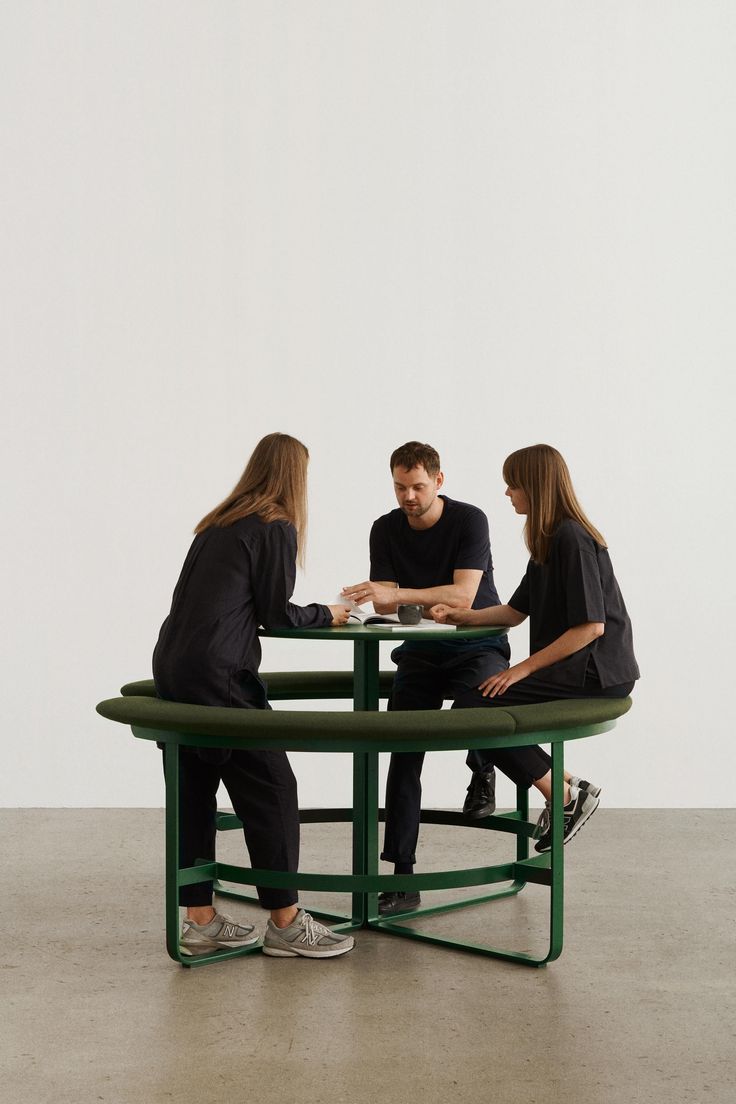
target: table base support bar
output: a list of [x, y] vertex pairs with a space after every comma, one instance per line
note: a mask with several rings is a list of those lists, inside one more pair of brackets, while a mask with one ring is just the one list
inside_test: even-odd
[[370, 929], [398, 935], [402, 937], [444, 946], [457, 950], [464, 951], [535, 967], [543, 967], [556, 956], [550, 952], [543, 958], [539, 958], [520, 952], [513, 952], [497, 949], [486, 945], [460, 941], [403, 927], [394, 921], [384, 920], [369, 922]]

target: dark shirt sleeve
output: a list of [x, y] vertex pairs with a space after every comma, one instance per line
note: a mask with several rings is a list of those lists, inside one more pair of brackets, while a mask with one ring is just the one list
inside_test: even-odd
[[293, 604], [290, 600], [293, 593], [296, 577], [296, 557], [297, 551], [296, 530], [289, 523], [274, 522], [263, 527], [263, 538], [256, 553], [252, 578], [257, 619], [259, 624], [267, 629], [329, 626], [332, 616], [327, 606], [315, 603], [303, 607]]
[[564, 610], [568, 628], [588, 622], [605, 622], [605, 606], [595, 541], [576, 527], [566, 526], [561, 528], [558, 537], [559, 577], [564, 587]]
[[507, 604], [517, 612], [529, 615], [530, 611], [529, 592], [529, 579], [527, 570], [519, 585]]
[[605, 622], [605, 608], [596, 552], [577, 549], [569, 557], [565, 566], [566, 594], [566, 612], [569, 627], [589, 622]]
[[369, 540], [370, 562], [370, 572], [369, 577], [371, 581], [382, 582], [398, 582], [398, 574], [392, 562], [390, 543], [388, 533], [388, 527], [384, 519], [378, 519], [372, 526]]
[[454, 570], [472, 569], [484, 572], [492, 567], [491, 560], [488, 522], [485, 514], [479, 508], [469, 511], [462, 528], [454, 565]]

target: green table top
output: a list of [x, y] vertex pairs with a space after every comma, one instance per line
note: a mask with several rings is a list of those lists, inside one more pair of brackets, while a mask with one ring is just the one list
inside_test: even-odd
[[509, 630], [505, 627], [486, 626], [474, 628], [418, 629], [401, 626], [391, 630], [384, 625], [370, 626], [353, 625], [333, 627], [267, 630], [260, 630], [259, 636], [273, 638], [323, 639], [356, 641], [389, 640], [399, 642], [403, 640], [420, 640], [424, 642], [435, 640], [479, 638], [502, 635]]

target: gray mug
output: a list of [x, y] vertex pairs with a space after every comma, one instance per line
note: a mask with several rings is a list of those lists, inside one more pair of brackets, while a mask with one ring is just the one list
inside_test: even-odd
[[416, 625], [420, 623], [423, 615], [423, 606], [419, 604], [405, 603], [407, 604], [399, 604], [397, 609], [399, 621], [405, 625]]

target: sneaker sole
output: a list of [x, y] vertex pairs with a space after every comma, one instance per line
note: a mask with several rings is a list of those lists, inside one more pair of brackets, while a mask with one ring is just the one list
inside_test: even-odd
[[194, 947], [180, 943], [178, 948], [182, 954], [192, 957], [203, 954], [208, 954], [217, 951], [224, 951], [237, 949], [257, 943], [259, 939], [259, 935], [255, 933], [250, 937], [241, 941], [235, 941], [227, 943], [218, 943], [213, 941], [206, 944], [198, 944]]
[[484, 807], [482, 809], [473, 811], [467, 811], [463, 810], [463, 814], [466, 818], [475, 820], [476, 819], [482, 819], [493, 814], [496, 808], [495, 804]]
[[273, 957], [295, 957], [318, 958], [327, 958], [336, 957], [346, 953], [353, 949], [355, 941], [351, 938], [348, 946], [340, 946], [326, 950], [290, 950], [271, 947], [264, 944], [262, 950], [264, 954]]
[[[595, 801], [595, 805], [589, 811], [585, 817], [580, 819], [572, 830], [563, 840], [563, 845], [565, 845], [575, 837], [583, 826], [589, 821], [599, 806], [600, 801], [589, 789], [588, 794]], [[535, 850], [541, 854], [548, 853], [551, 849], [551, 842], [550, 845], [540, 849], [535, 846]]]

